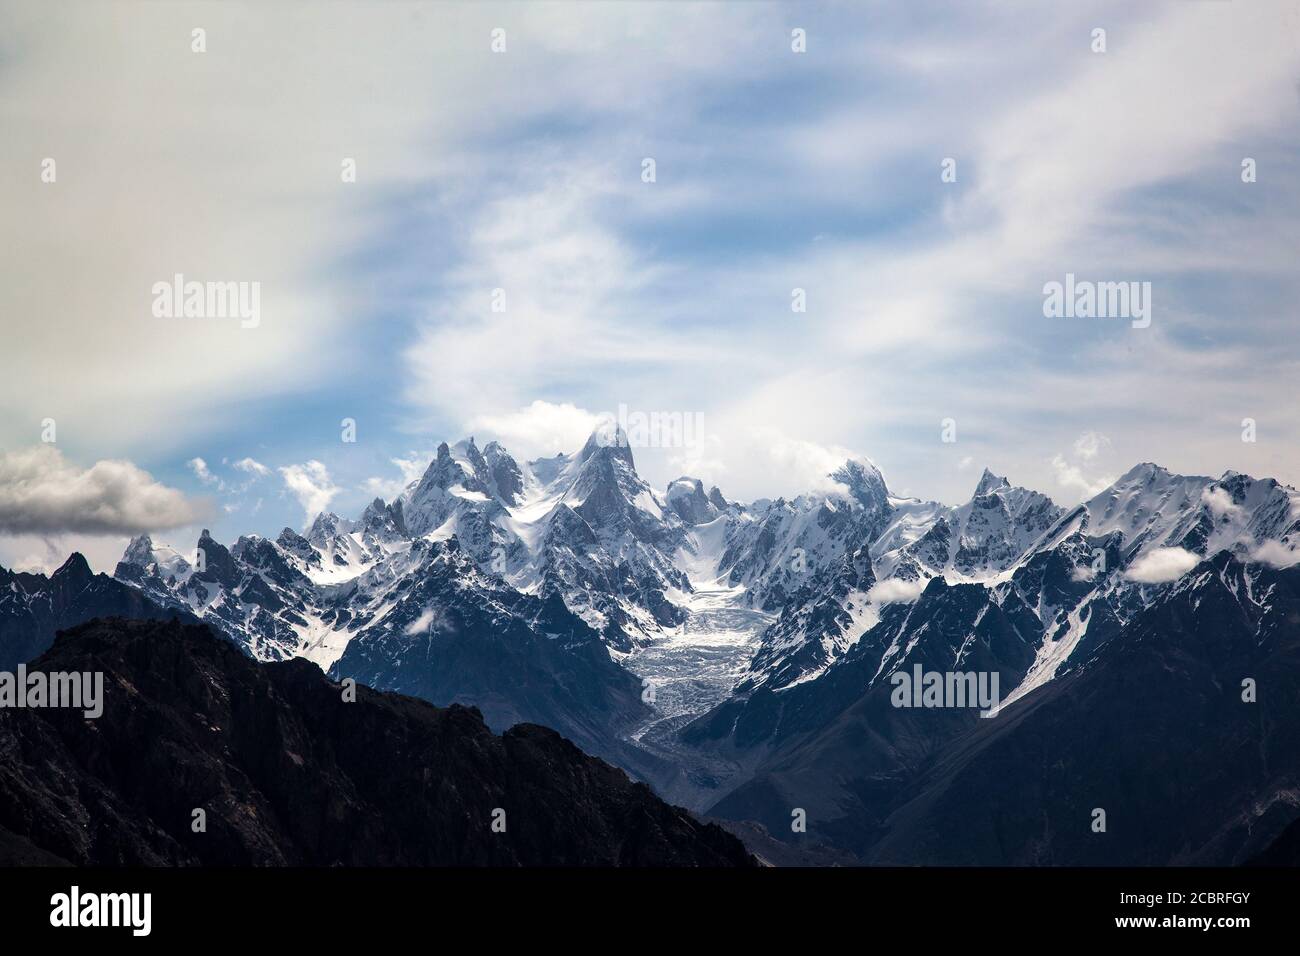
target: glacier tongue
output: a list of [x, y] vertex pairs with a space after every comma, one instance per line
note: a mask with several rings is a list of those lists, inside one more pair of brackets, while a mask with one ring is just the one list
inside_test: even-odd
[[689, 615], [684, 623], [648, 644], [638, 648], [624, 659], [624, 664], [653, 688], [655, 715], [632, 735], [638, 741], [655, 731], [675, 729], [684, 719], [703, 713], [724, 701], [747, 672], [762, 629], [770, 623], [771, 616], [744, 605], [741, 588], [714, 587], [698, 586], [689, 602]]

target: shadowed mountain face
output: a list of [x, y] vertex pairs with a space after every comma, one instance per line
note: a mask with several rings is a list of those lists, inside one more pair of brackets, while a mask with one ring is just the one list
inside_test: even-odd
[[519, 593], [478, 570], [454, 539], [430, 544], [415, 542], [411, 553], [424, 555], [419, 576], [412, 575], [396, 592], [393, 605], [382, 621], [359, 630], [329, 674], [336, 679], [352, 678], [368, 686], [424, 698], [440, 705], [459, 703], [477, 707], [494, 730], [502, 731], [520, 722], [539, 723], [558, 730], [588, 751], [632, 766], [638, 757], [621, 742], [620, 734], [645, 718], [650, 709], [642, 702], [640, 680], [614, 662], [597, 634], [553, 593], [544, 599]]
[[[84, 865], [752, 865], [752, 859], [737, 839], [654, 797], [653, 792], [549, 730], [525, 723], [495, 737], [474, 708], [439, 708], [412, 698], [358, 688], [353, 702], [314, 665], [302, 660], [258, 664], [203, 626], [116, 620], [93, 621], [64, 633], [29, 669], [104, 673], [103, 717], [91, 721], [72, 709], [0, 709], [0, 864], [63, 861]], [[206, 815], [206, 832], [193, 832], [197, 809]]]
[[[871, 850], [872, 862], [1086, 865], [1225, 865], [1242, 863], [1262, 850], [1296, 817], [1300, 786], [1300, 568], [1264, 571], [1250, 580], [1242, 564], [1222, 554], [1200, 565], [1083, 666], [980, 727], [908, 787], [908, 798], [887, 820], [888, 835]], [[1106, 811], [1105, 833], [1091, 826], [1097, 809]]]
[[1248, 861], [1246, 865], [1260, 866], [1295, 867], [1300, 865], [1300, 817], [1298, 817], [1263, 851]]
[[[130, 543], [115, 576], [159, 607], [197, 614], [256, 662], [313, 662], [329, 676], [446, 705], [473, 707], [491, 730], [542, 724], [690, 807], [781, 839], [780, 859], [896, 863], [1120, 863], [1233, 862], [1249, 858], [1279, 833], [1300, 801], [1290, 740], [1300, 739], [1300, 696], [1290, 691], [1300, 553], [1300, 492], [1267, 478], [1184, 476], [1145, 462], [1072, 509], [985, 470], [968, 503], [952, 506], [893, 495], [871, 461], [851, 458], [813, 490], [794, 498], [737, 503], [686, 475], [659, 494], [637, 474], [626, 436], [597, 433], [578, 453], [519, 463], [498, 445], [443, 444], [423, 476], [390, 502], [375, 499], [356, 521], [322, 513], [304, 533], [241, 537], [228, 549], [205, 533], [184, 553], [141, 536]], [[107, 612], [147, 617], [77, 557], [52, 577], [0, 573], [0, 647], [25, 660], [47, 646], [55, 630]], [[902, 707], [892, 699], [896, 679], [927, 674], [975, 680], [999, 705], [988, 720], [970, 703]], [[1079, 800], [1105, 810], [1124, 840], [1095, 840], [1076, 829]], [[1257, 704], [1232, 700], [1246, 676], [1260, 682]], [[807, 842], [790, 829], [795, 810], [807, 814]]]
[[75, 553], [49, 577], [42, 574], [15, 572], [0, 568], [0, 671], [13, 669], [16, 665], [30, 660], [51, 646], [56, 632], [98, 616], [121, 616], [142, 619], [169, 619], [175, 617], [194, 623], [196, 618], [180, 609], [162, 609], [135, 588], [102, 574], [94, 574], [81, 554]]
[[[1241, 863], [1259, 854], [1295, 819], [1300, 798], [1300, 568], [1260, 569], [1222, 553], [1196, 567], [1112, 639], [1092, 650], [1070, 671], [989, 720], [956, 710], [893, 710], [878, 688], [854, 695], [852, 659], [825, 680], [822, 695], [788, 693], [761, 732], [788, 744], [777, 747], [756, 776], [713, 807], [717, 816], [764, 821], [774, 834], [787, 833], [791, 806], [807, 808], [809, 835], [853, 851], [863, 863], [901, 865], [1224, 865]], [[1093, 829], [1096, 810], [1105, 811], [1105, 832]], [[752, 706], [741, 717], [752, 722], [763, 714]], [[1282, 840], [1272, 856], [1284, 857], [1291, 843]]]

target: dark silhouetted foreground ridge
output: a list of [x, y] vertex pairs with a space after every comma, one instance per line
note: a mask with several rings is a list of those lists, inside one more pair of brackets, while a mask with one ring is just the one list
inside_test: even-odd
[[[497, 737], [473, 707], [438, 708], [420, 700], [358, 687], [354, 703], [314, 665], [300, 659], [259, 665], [201, 625], [98, 619], [64, 632], [28, 670], [104, 672], [103, 716], [94, 721], [71, 709], [0, 709], [0, 864], [58, 862], [91, 865], [520, 865], [745, 866], [755, 862], [736, 838], [657, 798], [650, 789], [541, 726], [522, 724]], [[206, 832], [193, 832], [197, 809], [206, 815]], [[494, 832], [493, 819], [504, 820], [505, 832]]]

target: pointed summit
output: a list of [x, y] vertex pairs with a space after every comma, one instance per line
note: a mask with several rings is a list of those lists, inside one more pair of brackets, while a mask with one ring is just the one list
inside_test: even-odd
[[286, 526], [282, 531], [275, 542], [287, 550], [293, 551], [310, 546], [306, 539], [291, 527]]
[[471, 436], [456, 444], [452, 450], [454, 455], [468, 463], [473, 471], [474, 476], [482, 480], [487, 478], [488, 464], [483, 455], [475, 443], [475, 437]]
[[382, 498], [376, 497], [367, 507], [359, 520], [351, 529], [362, 531], [364, 536], [383, 540], [396, 541], [406, 536], [402, 499], [396, 498], [391, 505], [384, 502]]
[[513, 506], [517, 504], [523, 491], [523, 474], [517, 462], [497, 441], [491, 441], [483, 448], [483, 454], [488, 470], [487, 478], [497, 496], [508, 505]]
[[889, 494], [882, 474], [875, 464], [864, 456], [850, 459], [828, 476], [834, 481], [846, 486], [854, 497], [862, 504], [870, 508], [886, 507]]
[[[331, 512], [320, 512], [307, 530], [306, 537], [312, 544], [321, 547], [327, 545], [331, 539], [341, 534], [345, 534], [353, 530], [353, 523]], [[205, 529], [202, 537], [208, 537], [208, 533]], [[200, 544], [202, 548], [203, 543], [201, 538]]]
[[93, 572], [84, 556], [79, 552], [72, 552], [62, 566], [55, 571], [52, 577], [68, 580], [88, 580], [94, 577]]
[[974, 497], [979, 497], [1000, 489], [1010, 487], [1010, 484], [1005, 477], [998, 476], [993, 473], [987, 468], [985, 468], [974, 492]]
[[438, 445], [436, 456], [414, 488], [405, 493], [411, 503], [421, 507], [431, 501], [443, 498], [443, 493], [456, 486], [488, 495], [489, 489], [483, 478], [488, 469], [487, 463], [471, 439], [458, 443], [453, 449], [444, 441]]
[[149, 564], [153, 562], [153, 543], [149, 535], [140, 535], [131, 540], [121, 559], [122, 563], [141, 568], [147, 568]]
[[628, 436], [621, 426], [613, 422], [607, 422], [600, 425], [594, 430], [577, 458], [580, 463], [585, 463], [597, 454], [622, 460], [635, 471], [635, 466]]
[[238, 580], [238, 573], [233, 557], [228, 549], [211, 537], [208, 529], [203, 529], [197, 544], [197, 550], [202, 553], [202, 557], [205, 567], [193, 576], [193, 580], [209, 581], [231, 586]]
[[703, 489], [703, 482], [699, 479], [684, 476], [668, 484], [665, 497], [668, 505], [685, 523], [693, 525], [705, 523], [717, 517], [718, 510], [706, 495]]

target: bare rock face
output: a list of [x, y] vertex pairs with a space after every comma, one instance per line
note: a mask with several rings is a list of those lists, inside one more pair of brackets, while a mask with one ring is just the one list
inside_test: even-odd
[[63, 565], [49, 576], [34, 573], [12, 572], [0, 567], [0, 670], [12, 670], [17, 664], [28, 661], [50, 647], [56, 632], [97, 616], [120, 615], [146, 619], [177, 617], [196, 624], [194, 616], [183, 610], [161, 607], [136, 588], [102, 574], [94, 574], [81, 554], [73, 553]]
[[[603, 865], [746, 866], [755, 862], [737, 838], [657, 799], [650, 789], [542, 726], [519, 724], [497, 737], [474, 708], [440, 708], [413, 698], [356, 687], [354, 700], [307, 660], [257, 664], [205, 626], [110, 619], [92, 621], [60, 634], [52, 649], [27, 666], [31, 670], [104, 673], [103, 715], [94, 721], [71, 709], [0, 709], [0, 864], [69, 862], [80, 865]], [[206, 826], [195, 826], [200, 809]]]

